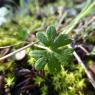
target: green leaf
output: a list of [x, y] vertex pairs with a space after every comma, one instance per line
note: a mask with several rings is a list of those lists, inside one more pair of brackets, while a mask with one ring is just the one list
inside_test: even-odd
[[53, 54], [49, 54], [48, 59], [48, 66], [49, 72], [53, 74], [56, 73], [60, 72], [61, 68], [61, 66], [57, 59], [55, 58]]
[[39, 70], [43, 69], [46, 63], [45, 58], [43, 57], [41, 58], [40, 58], [36, 61], [35, 65], [35, 69], [38, 70]]
[[70, 63], [72, 59], [72, 56], [73, 50], [67, 47], [63, 49], [59, 52], [55, 52], [53, 53], [56, 58], [56, 60], [57, 58], [59, 62], [63, 65]]
[[48, 45], [49, 43], [47, 38], [44, 33], [40, 32], [38, 32], [36, 36], [37, 36], [38, 40], [45, 45]]
[[31, 56], [37, 58], [42, 57], [46, 55], [46, 51], [44, 50], [32, 50], [30, 53], [30, 55], [33, 55]]
[[71, 40], [68, 35], [64, 34], [63, 34], [59, 35], [59, 36], [55, 38], [54, 43], [55, 47], [59, 47], [67, 45], [71, 43]]
[[57, 34], [56, 30], [54, 26], [51, 26], [47, 28], [47, 34], [48, 40], [52, 43], [57, 35]]

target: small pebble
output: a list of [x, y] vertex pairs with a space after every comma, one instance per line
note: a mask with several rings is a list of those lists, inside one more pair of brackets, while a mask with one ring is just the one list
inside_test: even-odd
[[18, 61], [23, 59], [24, 58], [26, 54], [25, 50], [23, 50], [15, 54], [15, 60], [19, 60]]

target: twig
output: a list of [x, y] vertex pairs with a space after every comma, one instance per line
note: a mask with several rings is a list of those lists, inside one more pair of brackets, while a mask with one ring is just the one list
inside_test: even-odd
[[88, 69], [84, 64], [76, 52], [74, 50], [73, 54], [77, 60], [80, 65], [82, 66], [85, 71], [85, 72], [87, 75], [90, 81], [94, 88], [95, 88], [95, 80]]
[[0, 62], [1, 61], [17, 53], [33, 45], [38, 42], [33, 42], [29, 44], [15, 51], [4, 56], [0, 58]]
[[[85, 72], [87, 75], [89, 79], [89, 80], [94, 88], [95, 88], [95, 81], [94, 77], [93, 77], [91, 72], [89, 70], [85, 65], [81, 59], [76, 52], [75, 50], [73, 53], [73, 54], [75, 58], [76, 58], [78, 62], [82, 67], [85, 71]], [[69, 48], [73, 48], [69, 45], [68, 46]]]
[[0, 49], [4, 49], [12, 47], [14, 45], [10, 45], [8, 46], [4, 46], [0, 47]]
[[30, 43], [26, 41], [22, 41], [24, 42], [20, 42], [12, 45], [5, 46], [1, 46], [0, 49], [4, 49], [8, 48], [19, 45], [19, 44], [26, 43]]
[[37, 43], [39, 42], [33, 42], [17, 50], [6, 55], [0, 58], [0, 62], [1, 61], [17, 53], [33, 45], [36, 47], [47, 50], [47, 51], [52, 52], [50, 49], [44, 46], [36, 44]]
[[77, 45], [77, 47], [78, 47], [82, 50], [88, 55], [89, 55], [89, 52], [81, 45]]

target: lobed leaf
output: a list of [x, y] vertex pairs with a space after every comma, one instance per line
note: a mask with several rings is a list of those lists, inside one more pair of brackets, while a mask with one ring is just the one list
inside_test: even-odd
[[60, 64], [53, 54], [50, 54], [48, 57], [48, 66], [49, 72], [53, 74], [53, 73], [57, 73], [60, 72], [61, 69], [61, 65]]
[[47, 38], [44, 33], [40, 32], [38, 32], [36, 36], [37, 36], [38, 40], [42, 43], [47, 46], [49, 43]]
[[71, 43], [71, 40], [68, 35], [64, 34], [63, 34], [59, 35], [59, 36], [55, 38], [54, 43], [55, 47], [59, 47], [67, 45]]
[[65, 48], [59, 52], [54, 52], [54, 56], [55, 56], [57, 60], [58, 58], [58, 60], [62, 65], [70, 63], [72, 58], [72, 51], [73, 53], [72, 49], [66, 48]]
[[43, 69], [46, 63], [45, 58], [43, 57], [41, 58], [40, 58], [36, 61], [35, 65], [35, 69], [38, 70], [39, 70]]
[[56, 30], [54, 26], [51, 26], [47, 28], [47, 35], [49, 42], [53, 43], [54, 40], [57, 35], [57, 34]]
[[42, 57], [46, 55], [46, 51], [44, 50], [34, 50], [29, 53], [33, 56], [31, 57], [33, 57], [37, 58]]

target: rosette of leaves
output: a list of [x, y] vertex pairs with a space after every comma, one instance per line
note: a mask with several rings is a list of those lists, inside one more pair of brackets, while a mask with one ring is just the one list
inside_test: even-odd
[[[71, 43], [71, 40], [67, 34], [59, 34], [57, 33], [55, 27], [53, 26], [49, 26], [51, 27], [48, 27], [46, 32], [38, 32], [36, 36], [39, 42], [38, 48], [39, 47], [37, 50], [32, 50], [32, 57], [37, 58], [37, 61], [35, 63], [35, 67], [38, 71], [39, 70], [43, 69], [46, 64], [50, 73], [56, 73], [60, 71], [61, 69], [61, 65], [64, 66], [66, 64], [70, 63], [72, 54], [72, 49], [68, 48], [67, 45]], [[35, 46], [37, 46], [36, 44]]]

